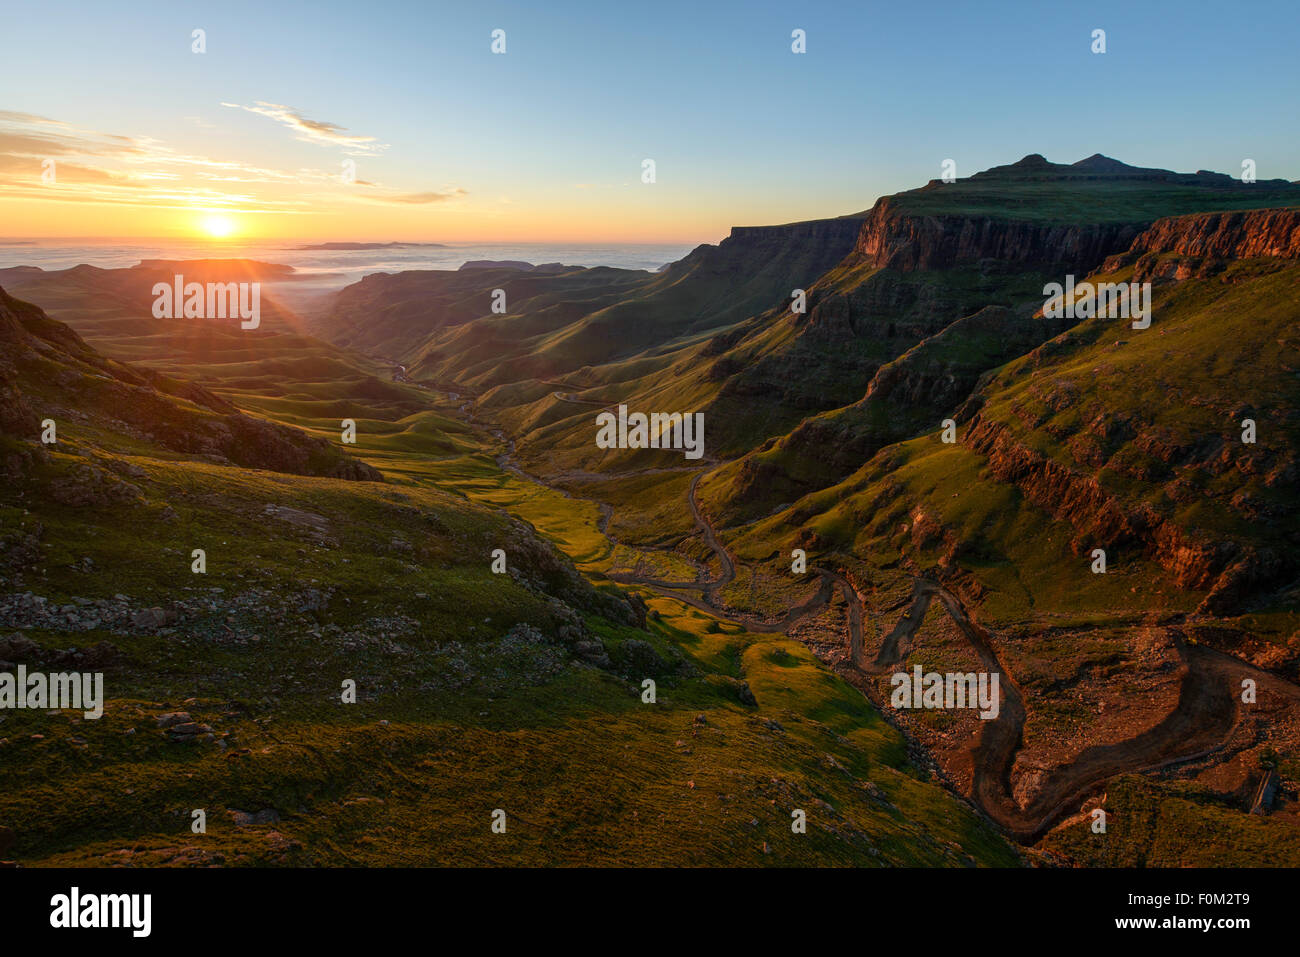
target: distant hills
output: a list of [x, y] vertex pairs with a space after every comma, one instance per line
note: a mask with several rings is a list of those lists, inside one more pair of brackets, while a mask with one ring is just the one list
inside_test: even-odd
[[571, 268], [559, 263], [550, 263], [535, 265], [525, 261], [507, 260], [471, 260], [464, 263], [458, 268], [462, 270], [481, 269], [514, 269], [525, 271], [559, 272]]

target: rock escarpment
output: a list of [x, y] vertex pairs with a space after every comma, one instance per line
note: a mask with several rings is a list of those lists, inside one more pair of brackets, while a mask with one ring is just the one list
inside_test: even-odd
[[1074, 224], [1037, 222], [1006, 217], [954, 215], [916, 215], [903, 211], [891, 196], [878, 201], [862, 228], [854, 249], [876, 266], [908, 271], [950, 268], [957, 265], [992, 260], [1001, 267], [1070, 268], [1081, 273], [1090, 271], [1108, 256], [1127, 247], [1141, 231], [1142, 223]]
[[1128, 250], [1108, 258], [1102, 267], [1103, 272], [1112, 272], [1131, 265], [1135, 267], [1135, 281], [1177, 280], [1214, 274], [1233, 260], [1256, 258], [1300, 259], [1300, 209], [1289, 208], [1197, 214], [1162, 218], [1135, 238]]
[[[990, 473], [998, 480], [1016, 485], [1028, 501], [1060, 520], [1068, 522], [1075, 531], [1073, 550], [1080, 555], [1095, 547], [1136, 547], [1166, 570], [1179, 588], [1209, 592], [1198, 610], [1215, 615], [1234, 615], [1247, 609], [1248, 603], [1284, 583], [1296, 568], [1292, 558], [1274, 549], [1222, 538], [1188, 528], [1148, 504], [1129, 501], [1107, 488], [1094, 470], [1067, 465], [1030, 448], [1006, 425], [977, 415], [967, 428], [964, 444], [987, 457]], [[1222, 447], [1215, 456], [1209, 442], [1204, 449], [1163, 449], [1164, 464], [1176, 469], [1200, 468], [1224, 470], [1235, 467]], [[1270, 521], [1284, 521], [1283, 514], [1267, 516]]]

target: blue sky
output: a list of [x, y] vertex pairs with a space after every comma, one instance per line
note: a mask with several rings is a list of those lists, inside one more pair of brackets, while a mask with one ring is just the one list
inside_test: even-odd
[[[950, 156], [964, 175], [1038, 151], [1061, 163], [1101, 152], [1134, 164], [1239, 173], [1243, 157], [1256, 160], [1260, 177], [1300, 178], [1296, 112], [1300, 87], [1293, 46], [1300, 35], [1300, 3], [1262, 1], [1243, 8], [1217, 3], [535, 3], [4, 3], [6, 54], [0, 109], [160, 148], [174, 172], [180, 155], [261, 169], [269, 182], [244, 184], [228, 196], [177, 192], [160, 207], [157, 192], [122, 197], [124, 182], [87, 194], [80, 215], [88, 226], [165, 222], [190, 205], [227, 210], [269, 235], [354, 233], [343, 238], [715, 241], [733, 224], [789, 221], [858, 211], [883, 194], [924, 184]], [[26, 226], [43, 201], [6, 177], [0, 184], [0, 208]], [[362, 202], [320, 183], [351, 155], [368, 193]], [[337, 128], [337, 136], [311, 139], [258, 103]], [[48, 221], [66, 224], [75, 198], [66, 190]], [[493, 28], [506, 30], [507, 54], [488, 51]], [[807, 31], [807, 54], [791, 54], [791, 30]], [[191, 53], [190, 31], [207, 30], [207, 53]], [[1089, 52], [1094, 28], [1107, 30], [1107, 53]], [[654, 187], [640, 183], [641, 160], [658, 164]], [[343, 136], [370, 138], [351, 152]], [[283, 177], [313, 169], [296, 187]], [[96, 168], [89, 147], [76, 165]]]

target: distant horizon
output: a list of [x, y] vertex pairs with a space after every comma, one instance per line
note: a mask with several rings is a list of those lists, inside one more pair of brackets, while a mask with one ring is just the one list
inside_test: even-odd
[[[334, 234], [278, 233], [253, 235], [205, 236], [178, 229], [168, 233], [148, 234], [51, 234], [33, 233], [11, 236], [0, 236], [0, 244], [17, 245], [53, 242], [77, 242], [88, 245], [144, 243], [205, 243], [215, 249], [278, 243], [297, 243], [317, 245], [323, 243], [396, 243], [418, 245], [584, 246], [595, 247], [647, 247], [716, 244], [727, 238], [733, 229], [784, 225], [826, 219], [850, 217], [870, 209], [883, 197], [923, 187], [938, 177], [932, 177], [877, 196], [852, 211], [773, 222], [732, 222], [718, 238], [690, 239], [639, 238], [629, 239], [558, 236], [553, 238], [533, 239], [442, 237], [409, 238], [390, 234], [357, 235], [344, 239]], [[1102, 155], [1130, 166], [1138, 166], [1109, 153], [1095, 151], [1077, 160], [1053, 160], [1044, 153], [1030, 153], [996, 162], [980, 169], [965, 171], [960, 179], [991, 168], [1011, 165], [1028, 156], [1040, 155], [1057, 164], [1071, 165], [1095, 155]], [[1190, 173], [1199, 171], [1224, 172], [1202, 164], [1190, 164], [1184, 168], [1158, 163], [1151, 167], [1177, 173]], [[1297, 183], [1285, 175], [1272, 175], [1261, 178], [1282, 179]], [[855, 203], [850, 201], [842, 205], [852, 207]]]
[[[175, 234], [171, 235], [138, 235], [116, 236], [102, 235], [0, 236], [0, 245], [20, 245], [59, 241], [80, 241], [98, 244], [160, 242], [207, 243], [215, 248], [245, 245], [264, 245], [287, 242], [311, 242], [313, 246], [325, 243], [366, 243], [373, 244], [392, 243], [431, 246], [441, 245], [452, 246], [462, 245], [483, 246], [497, 245], [508, 246], [585, 246], [610, 248], [691, 245], [709, 241], [675, 240], [654, 241], [576, 240], [567, 239], [545, 240], [466, 239], [413, 240], [409, 239], [312, 239], [301, 237], [251, 237], [235, 239], [220, 239]], [[748, 225], [784, 225], [780, 224], [743, 224]]]
[[1100, 152], [1139, 167], [1238, 172], [1249, 158], [1263, 180], [1300, 168], [1300, 146], [1291, 132], [1300, 79], [1291, 62], [1300, 9], [1282, 0], [1260, 0], [1248, 18], [1188, 17], [1185, 3], [1097, 1], [1084, 12], [1015, 0], [989, 8], [952, 4], [920, 17], [902, 8], [847, 8], [837, 3], [662, 3], [648, 19], [587, 2], [439, 8], [395, 0], [365, 9], [333, 0], [314, 5], [309, 16], [246, 0], [198, 10], [147, 0], [122, 8], [76, 0], [14, 1], [8, 23], [7, 67], [14, 76], [41, 77], [0, 101], [0, 223], [21, 238], [321, 240], [430, 242], [665, 244], [716, 242], [734, 227], [835, 218], [868, 208], [877, 198], [924, 185], [952, 161], [958, 178], [1047, 149], [1072, 161]]
[[[244, 261], [291, 266], [294, 283], [342, 280], [352, 282], [370, 274], [415, 270], [456, 271], [469, 261], [524, 261], [534, 265], [557, 262], [574, 267], [609, 267], [652, 272], [689, 254], [702, 244], [682, 243], [568, 243], [424, 241], [373, 242], [338, 240], [304, 242], [298, 239], [260, 238], [214, 241], [198, 237], [46, 237], [31, 239], [0, 238], [0, 270], [33, 267], [49, 273], [85, 266], [106, 270], [131, 269], [147, 261]], [[320, 248], [332, 242], [341, 244], [341, 248]]]

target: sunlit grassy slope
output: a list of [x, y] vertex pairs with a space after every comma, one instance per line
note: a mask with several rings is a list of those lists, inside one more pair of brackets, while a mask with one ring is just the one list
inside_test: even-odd
[[[257, 359], [252, 370], [206, 367], [214, 390], [251, 411], [339, 442], [339, 418], [355, 418], [358, 441], [346, 450], [382, 469], [386, 482], [348, 482], [245, 469], [161, 450], [145, 436], [123, 436], [104, 415], [66, 423], [54, 445], [0, 493], [5, 595], [33, 591], [63, 615], [21, 628], [42, 659], [61, 653], [100, 656], [108, 701], [104, 718], [10, 710], [0, 721], [0, 839], [21, 864], [361, 864], [1012, 865], [1020, 858], [1000, 836], [908, 762], [901, 738], [866, 701], [791, 641], [747, 633], [665, 599], [654, 598], [646, 630], [604, 616], [597, 592], [553, 587], [561, 563], [507, 518], [520, 515], [582, 565], [598, 584], [615, 548], [597, 531], [598, 508], [497, 468], [494, 443], [453, 415], [457, 404], [410, 387], [341, 376], [327, 390], [285, 366], [277, 389], [249, 383], [269, 367]], [[102, 502], [63, 504], [44, 492], [88, 466], [130, 487]], [[157, 718], [177, 710], [212, 729], [210, 742], [174, 743]], [[584, 662], [557, 636], [575, 617], [609, 660], [602, 668]], [[117, 606], [161, 616], [155, 623], [90, 624]], [[518, 576], [491, 574], [490, 551], [503, 546]], [[656, 703], [641, 701], [645, 678], [657, 681]], [[207, 813], [207, 833], [190, 830], [196, 808]], [[796, 809], [807, 812], [807, 834], [790, 829]], [[6, 436], [5, 453], [30, 447], [30, 439]], [[206, 573], [191, 571], [195, 547], [206, 551]], [[346, 680], [356, 681], [357, 704], [340, 701]], [[491, 829], [495, 809], [506, 811], [506, 833]], [[236, 823], [234, 812], [261, 813], [260, 823]]]
[[[907, 771], [899, 738], [857, 694], [820, 668], [798, 644], [712, 630], [699, 616], [684, 616], [665, 602], [649, 640], [666, 655], [676, 649], [700, 664], [697, 678], [662, 681], [658, 704], [644, 705], [630, 682], [590, 669], [565, 669], [539, 685], [483, 684], [460, 691], [412, 690], [441, 676], [435, 637], [390, 692], [350, 708], [328, 703], [328, 686], [337, 674], [390, 673], [388, 655], [348, 655], [346, 662], [315, 661], [319, 643], [270, 643], [193, 668], [169, 661], [169, 674], [139, 681], [116, 679], [119, 692], [99, 724], [26, 715], [11, 729], [9, 785], [0, 801], [0, 819], [22, 822], [17, 853], [29, 863], [306, 864], [583, 864], [842, 865], [1015, 863], [1014, 852], [943, 790]], [[185, 749], [167, 742], [154, 726], [153, 713], [173, 705], [231, 735], [241, 754]], [[274, 825], [235, 827], [223, 811], [269, 809], [281, 815]], [[206, 807], [211, 822], [207, 836], [189, 834], [191, 810]], [[759, 706], [740, 705], [733, 689], [736, 677], [747, 679]], [[296, 683], [310, 677], [320, 681], [319, 696], [289, 693]], [[791, 814], [808, 811], [808, 834], [791, 833]], [[491, 813], [506, 810], [507, 833], [491, 833]], [[506, 658], [494, 663], [505, 670], [521, 664]]]
[[[981, 386], [973, 406], [985, 428], [996, 425], [1025, 448], [1098, 483], [1122, 508], [1167, 521], [1189, 540], [1236, 541], [1243, 547], [1286, 551], [1292, 526], [1260, 517], [1284, 515], [1295, 491], [1283, 480], [1298, 436], [1291, 407], [1296, 351], [1294, 318], [1300, 310], [1297, 267], [1244, 261], [1212, 279], [1187, 280], [1157, 294], [1150, 330], [1118, 329], [1118, 320], [1087, 320], [1027, 356], [1007, 364]], [[890, 567], [906, 556], [932, 566], [941, 560], [970, 571], [989, 587], [984, 611], [998, 621], [1017, 621], [1024, 615], [1097, 615], [1132, 604], [1125, 591], [1141, 583], [1146, 605], [1190, 611], [1203, 596], [1174, 586], [1152, 559], [1152, 544], [1129, 540], [1111, 549], [1123, 569], [1147, 568], [1142, 583], [1105, 576], [1062, 574], [1087, 560], [1077, 538], [1097, 517], [1089, 513], [1053, 515], [1062, 502], [1029, 500], [1026, 489], [994, 473], [985, 454], [960, 441], [974, 425], [963, 420], [957, 445], [943, 444], [937, 423], [923, 436], [885, 448], [846, 480], [798, 499], [791, 507], [746, 529], [740, 547], [760, 555], [810, 532], [825, 552], [852, 555], [875, 567]], [[734, 469], [713, 472], [700, 489], [705, 504], [727, 501]], [[910, 530], [919, 515], [946, 531], [916, 553]], [[1241, 443], [1243, 417], [1258, 420], [1255, 445]]]

